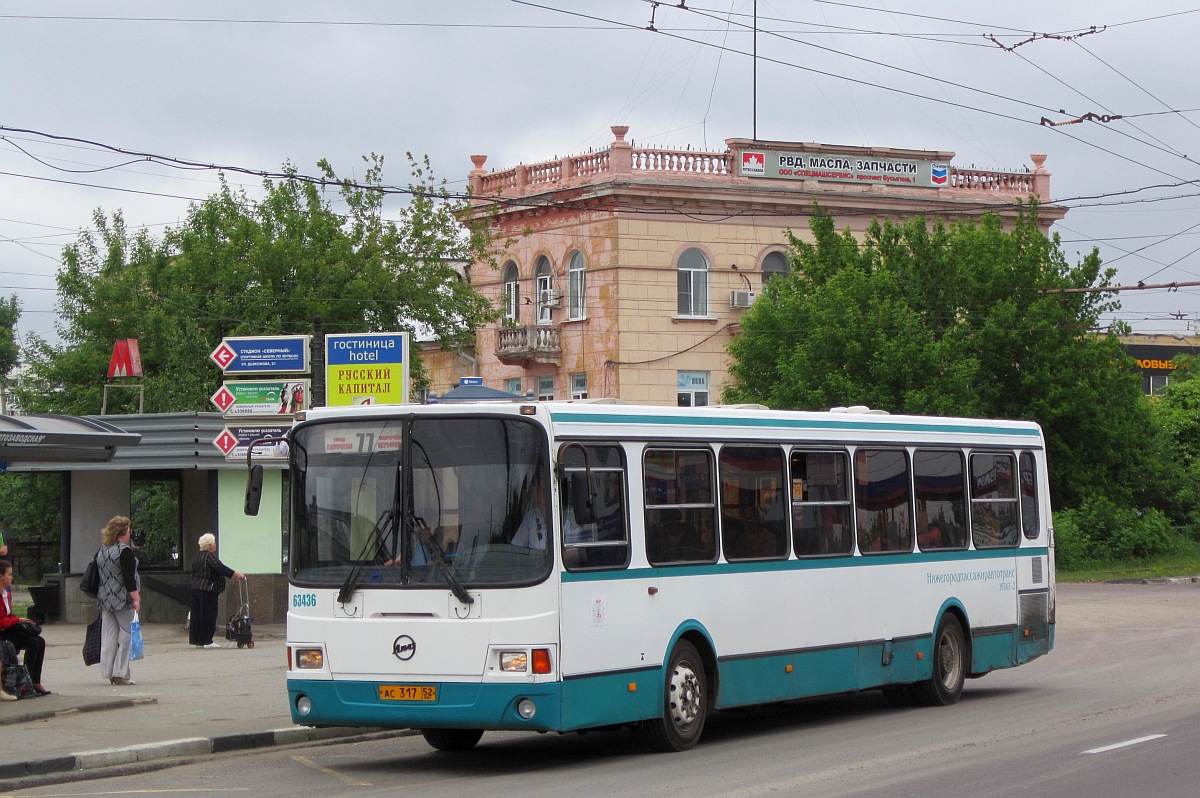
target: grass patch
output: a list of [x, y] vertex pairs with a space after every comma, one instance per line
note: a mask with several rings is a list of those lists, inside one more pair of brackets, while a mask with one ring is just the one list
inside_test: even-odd
[[1079, 582], [1110, 581], [1120, 579], [1155, 579], [1177, 577], [1200, 577], [1200, 542], [1188, 541], [1178, 551], [1145, 560], [1133, 561], [1091, 562], [1072, 570], [1058, 570], [1055, 577], [1062, 582]]

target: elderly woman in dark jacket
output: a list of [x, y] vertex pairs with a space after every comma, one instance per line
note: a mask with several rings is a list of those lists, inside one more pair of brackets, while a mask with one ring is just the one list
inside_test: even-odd
[[226, 578], [245, 579], [244, 575], [223, 564], [217, 557], [215, 536], [207, 532], [199, 538], [199, 551], [192, 561], [190, 605], [189, 642], [198, 648], [217, 649], [221, 646], [213, 641], [217, 619], [218, 597], [224, 589]]

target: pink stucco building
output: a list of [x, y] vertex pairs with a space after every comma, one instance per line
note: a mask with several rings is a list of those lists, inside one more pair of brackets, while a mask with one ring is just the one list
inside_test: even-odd
[[709, 152], [637, 147], [627, 140], [628, 127], [613, 126], [613, 143], [605, 150], [490, 171], [485, 156], [474, 156], [470, 184], [475, 214], [488, 219], [504, 246], [497, 268], [478, 264], [472, 270], [473, 284], [505, 310], [503, 321], [479, 330], [474, 352], [430, 368], [435, 392], [444, 392], [466, 373], [482, 376], [487, 386], [543, 398], [614, 398], [653, 404], [716, 404], [727, 377], [727, 344], [738, 332], [740, 319], [773, 272], [786, 270], [785, 229], [807, 238], [809, 214], [815, 202], [835, 217], [837, 228], [861, 232], [876, 218], [978, 219], [985, 211], [1015, 219], [1018, 201], [1040, 198], [1043, 229], [1064, 216], [1067, 209], [1049, 203], [1049, 178], [1044, 155], [1031, 155], [1032, 167], [1011, 171], [962, 170], [951, 163], [954, 153], [730, 139], [724, 152]]

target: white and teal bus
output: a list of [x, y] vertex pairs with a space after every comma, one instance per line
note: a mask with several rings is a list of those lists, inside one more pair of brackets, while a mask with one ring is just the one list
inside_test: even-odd
[[887, 415], [861, 408], [800, 412], [735, 407], [667, 408], [584, 401], [322, 408], [302, 413], [288, 436], [291, 529], [287, 683], [293, 720], [298, 724], [415, 728], [438, 750], [469, 750], [487, 729], [559, 732], [629, 726], [657, 750], [685, 750], [697, 744], [710, 711], [815, 696], [881, 688], [889, 700], [948, 706], [959, 700], [965, 679], [1028, 662], [1053, 648], [1055, 615], [1053, 549], [1044, 437], [1030, 422]]

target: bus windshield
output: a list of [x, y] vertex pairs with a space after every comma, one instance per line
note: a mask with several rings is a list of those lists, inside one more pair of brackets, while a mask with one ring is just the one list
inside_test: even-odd
[[291, 576], [298, 583], [358, 588], [447, 586], [460, 593], [463, 586], [527, 585], [548, 575], [551, 552], [548, 443], [541, 427], [525, 419], [488, 417], [376, 418], [340, 419], [301, 426], [294, 431], [292, 450], [295, 474]]

